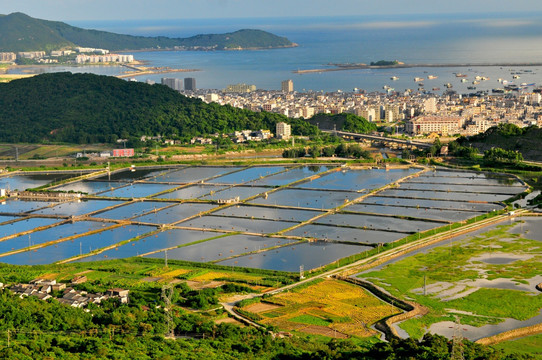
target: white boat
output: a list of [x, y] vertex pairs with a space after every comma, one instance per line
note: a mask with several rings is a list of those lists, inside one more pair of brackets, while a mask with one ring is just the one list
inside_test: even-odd
[[394, 81], [398, 80], [400, 78], [396, 76], [392, 76], [390, 79]]

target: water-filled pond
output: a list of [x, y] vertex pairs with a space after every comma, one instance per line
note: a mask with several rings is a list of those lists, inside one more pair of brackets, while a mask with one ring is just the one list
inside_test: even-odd
[[458, 211], [439, 209], [422, 208], [398, 206], [376, 205], [361, 203], [357, 204], [353, 204], [343, 209], [346, 210], [356, 212], [363, 212], [375, 214], [396, 215], [400, 215], [423, 219], [453, 221], [461, 221], [480, 215], [480, 213], [468, 211]]
[[228, 187], [222, 186], [207, 185], [201, 184], [196, 185], [192, 185], [170, 192], [156, 196], [156, 198], [167, 199], [196, 199], [208, 194], [216, 192], [224, 189]]
[[33, 211], [32, 214], [37, 214], [67, 216], [87, 214], [103, 209], [113, 206], [118, 205], [123, 203], [123, 201], [99, 200], [76, 200], [78, 201], [64, 202], [52, 207], [43, 208], [39, 210]]
[[261, 179], [256, 180], [250, 183], [258, 186], [282, 186], [293, 182], [299, 180], [313, 176], [321, 172], [328, 170], [328, 167], [324, 166], [302, 166], [304, 167], [292, 168], [285, 172], [280, 173]]
[[18, 190], [22, 191], [30, 188], [34, 188], [39, 187], [51, 183], [74, 177], [80, 175], [77, 173], [53, 173], [49, 174], [37, 174], [15, 175], [10, 176], [0, 177], [0, 188], [14, 190]]
[[392, 217], [368, 215], [359, 215], [339, 213], [319, 218], [314, 223], [330, 225], [342, 225], [362, 228], [365, 227], [371, 229], [405, 232], [416, 232], [423, 231], [444, 225], [436, 222], [403, 219]]
[[242, 168], [236, 167], [191, 167], [178, 170], [174, 170], [164, 174], [156, 176], [152, 180], [158, 182], [189, 183], [203, 181], [205, 180], [209, 180], [217, 176], [240, 170]]
[[508, 232], [516, 234], [523, 234], [526, 238], [534, 240], [542, 241], [542, 218], [536, 217], [523, 217], [520, 222], [519, 222]]
[[[140, 169], [136, 168], [135, 171], [129, 170], [118, 171], [114, 172], [109, 175], [103, 175], [97, 178], [97, 180], [130, 182], [138, 180], [147, 179], [151, 179], [162, 174], [166, 174], [173, 170], [169, 167], [164, 168], [154, 168]], [[178, 167], [173, 169], [180, 169]]]
[[386, 171], [385, 169], [348, 170], [344, 170], [331, 173], [310, 181], [295, 186], [302, 188], [334, 190], [340, 190], [357, 191], [377, 188], [389, 183], [396, 181], [399, 179], [420, 171], [420, 169], [394, 169]]
[[336, 260], [371, 250], [372, 247], [322, 242], [307, 243], [295, 244], [269, 251], [260, 253], [247, 255], [219, 262], [217, 264], [221, 265], [234, 266], [293, 272], [298, 272], [302, 264], [305, 270], [313, 269], [330, 263]]
[[100, 229], [111, 225], [109, 224], [87, 221], [82, 221], [80, 222], [70, 223], [59, 225], [54, 227], [24, 235], [22, 235], [6, 240], [0, 242], [0, 253], [21, 249], [30, 246], [44, 243], [84, 233], [90, 231]]
[[280, 172], [286, 169], [284, 166], [270, 166], [268, 167], [253, 167], [239, 171], [226, 175], [215, 178], [208, 181], [209, 183], [230, 184], [239, 184], [254, 180]]
[[379, 193], [379, 196], [390, 196], [412, 198], [433, 199], [437, 199], [463, 201], [492, 202], [497, 202], [505, 200], [511, 196], [509, 195], [504, 195], [484, 193], [474, 193], [452, 192], [445, 192], [426, 190], [428, 191], [402, 189], [389, 189]]
[[174, 203], [163, 202], [143, 201], [139, 201], [135, 202], [127, 203], [127, 204], [110, 210], [104, 211], [92, 216], [99, 218], [112, 219], [126, 219], [139, 216], [157, 210], [161, 209], [165, 207], [173, 205]]
[[0, 203], [0, 213], [23, 213], [42, 208], [48, 207], [53, 205], [58, 204], [58, 202], [46, 201], [35, 201], [27, 200], [9, 199]]
[[297, 224], [297, 222], [289, 222], [244, 218], [231, 218], [209, 215], [192, 219], [178, 224], [179, 226], [209, 229], [213, 229], [227, 231], [239, 231], [266, 234], [269, 233], [274, 233]]
[[54, 188], [54, 190], [63, 191], [72, 191], [85, 193], [90, 194], [95, 194], [107, 191], [127, 184], [120, 182], [98, 181], [89, 181], [83, 181], [75, 182], [68, 184], [60, 186]]
[[460, 192], [479, 193], [502, 194], [507, 194], [510, 196], [523, 192], [525, 188], [520, 186], [502, 186], [480, 185], [466, 185], [468, 184], [461, 185], [443, 184], [421, 183], [414, 183], [404, 182], [400, 184], [400, 189], [409, 190], [432, 190], [450, 192]]
[[375, 204], [395, 206], [424, 207], [428, 208], [443, 209], [465, 210], [479, 212], [490, 212], [494, 210], [499, 210], [503, 208], [501, 205], [490, 203], [491, 204], [460, 201], [432, 200], [426, 199], [410, 199], [386, 197], [372, 196], [363, 200], [362, 204]]
[[324, 191], [312, 190], [290, 189], [282, 189], [268, 194], [267, 200], [264, 196], [251, 200], [250, 202], [255, 204], [276, 205], [296, 207], [320, 209], [329, 209], [334, 208], [345, 203], [345, 201], [351, 201], [360, 197], [362, 194], [355, 192], [344, 192]]
[[133, 220], [143, 222], [157, 224], [169, 224], [177, 222], [187, 218], [209, 210], [215, 207], [215, 205], [203, 203], [183, 203], [154, 212], [149, 214], [134, 218]]
[[145, 254], [151, 252], [173, 247], [183, 245], [208, 238], [216, 236], [216, 232], [171, 229], [137, 240], [135, 240], [107, 251], [79, 260], [80, 261], [94, 261], [108, 259], [115, 259], [131, 257]]
[[[167, 255], [168, 259], [172, 259], [199, 262], [209, 262], [227, 258], [232, 256], [266, 249], [271, 247], [280, 246], [293, 242], [292, 240], [271, 238], [255, 236], [239, 235], [232, 235], [175, 249], [168, 250]], [[160, 252], [148, 256], [155, 258], [165, 258], [165, 252]]]
[[284, 220], [300, 222], [306, 221], [323, 213], [320, 211], [287, 209], [268, 207], [252, 206], [235, 205], [224, 209], [214, 212], [215, 215], [230, 216], [251, 218], [251, 217], [264, 219], [277, 220]]
[[176, 185], [157, 184], [151, 183], [136, 183], [134, 184], [130, 184], [126, 186], [118, 188], [105, 192], [99, 193], [100, 196], [109, 197], [133, 197], [137, 198], [150, 196], [176, 187]]
[[227, 189], [218, 191], [212, 194], [207, 195], [202, 197], [201, 199], [206, 200], [226, 200], [238, 197], [242, 200], [246, 199], [259, 194], [263, 194], [271, 189], [264, 187], [240, 186], [236, 186]]
[[5, 263], [25, 265], [48, 264], [58, 261], [68, 259], [83, 254], [87, 254], [97, 249], [107, 247], [132, 238], [141, 234], [147, 233], [155, 229], [154, 227], [135, 225], [129, 225], [108, 230], [98, 233], [59, 243], [45, 247], [23, 252], [5, 257], [0, 257], [0, 261]]
[[319, 225], [313, 224], [308, 224], [287, 232], [283, 234], [286, 235], [296, 236], [326, 240], [341, 241], [364, 244], [368, 244], [389, 243], [404, 237], [408, 234], [389, 231], [378, 231], [367, 229], [346, 228], [334, 226]]
[[0, 238], [31, 230], [36, 228], [53, 224], [61, 221], [57, 219], [43, 218], [29, 218], [27, 219], [18, 221], [0, 226]]

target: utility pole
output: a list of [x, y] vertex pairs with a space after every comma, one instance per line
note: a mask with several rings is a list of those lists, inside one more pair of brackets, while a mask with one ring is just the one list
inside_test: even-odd
[[165, 304], [164, 310], [166, 321], [166, 329], [165, 338], [173, 338], [174, 334], [173, 315], [171, 309], [171, 300], [173, 293], [173, 288], [171, 284], [162, 286], [162, 294], [161, 296]]

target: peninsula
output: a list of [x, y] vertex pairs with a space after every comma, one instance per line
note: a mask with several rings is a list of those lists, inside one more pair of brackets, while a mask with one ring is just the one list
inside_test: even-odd
[[77, 47], [100, 48], [114, 51], [135, 50], [204, 50], [208, 51], [217, 50], [270, 49], [298, 46], [285, 37], [281, 37], [262, 30], [252, 29], [244, 29], [229, 33], [219, 34], [201, 34], [186, 38], [152, 37], [126, 35], [103, 31], [83, 29], [69, 25], [63, 22], [51, 21], [34, 18], [22, 13], [14, 13], [7, 15], [0, 15], [0, 53], [4, 52], [55, 51]]

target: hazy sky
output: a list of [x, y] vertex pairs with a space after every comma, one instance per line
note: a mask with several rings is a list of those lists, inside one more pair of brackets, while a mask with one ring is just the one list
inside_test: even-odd
[[75, 20], [153, 19], [212, 18], [276, 17], [283, 16], [328, 16], [384, 14], [396, 15], [405, 14], [440, 14], [451, 13], [480, 14], [500, 12], [504, 13], [542, 11], [542, 0], [456, 0], [452, 1], [440, 0], [279, 0], [18, 0], [0, 0], [0, 13], [22, 12], [34, 17], [50, 20], [66, 21]]

